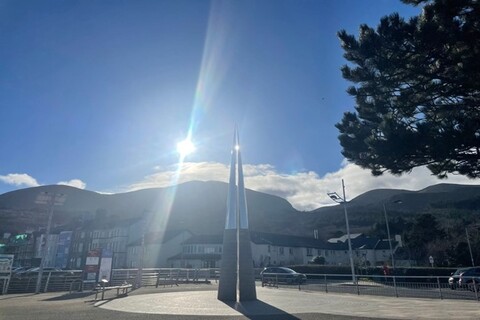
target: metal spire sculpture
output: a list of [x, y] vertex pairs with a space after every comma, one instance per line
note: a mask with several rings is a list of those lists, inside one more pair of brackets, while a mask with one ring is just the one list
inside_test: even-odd
[[239, 141], [238, 131], [235, 127], [230, 167], [230, 175], [227, 202], [227, 213], [224, 234], [222, 255], [218, 293], [218, 299], [224, 301], [237, 301], [237, 283], [240, 301], [256, 300], [256, 294], [254, 272], [249, 229], [248, 224], [248, 213], [240, 148]]

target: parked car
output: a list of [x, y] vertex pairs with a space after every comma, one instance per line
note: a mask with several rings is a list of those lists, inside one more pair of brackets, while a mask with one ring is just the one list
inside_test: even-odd
[[461, 274], [470, 268], [459, 268], [461, 269], [457, 269], [454, 273], [452, 273], [448, 280], [448, 282], [450, 289], [454, 290], [459, 287], [458, 282], [459, 279]]
[[466, 288], [470, 286], [474, 287], [472, 285], [474, 281], [478, 284], [480, 281], [480, 267], [471, 267], [469, 268], [460, 268], [455, 271], [450, 277], [448, 281], [450, 289], [455, 290], [453, 289], [460, 288]]
[[307, 278], [305, 274], [298, 273], [290, 268], [282, 267], [266, 267], [261, 273], [262, 282], [262, 286], [268, 283], [279, 283], [296, 284], [300, 284], [305, 283]]
[[473, 285], [475, 284], [478, 289], [478, 285], [480, 282], [480, 267], [472, 267], [467, 270], [460, 275], [458, 282], [459, 287], [466, 288], [467, 288], [473, 291], [474, 289]]

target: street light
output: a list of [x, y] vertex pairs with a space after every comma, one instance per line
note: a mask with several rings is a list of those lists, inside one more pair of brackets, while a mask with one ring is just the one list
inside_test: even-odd
[[475, 266], [473, 254], [470, 241], [469, 237], [468, 228], [467, 226], [465, 229], [466, 234], [466, 238], [469, 250], [471, 261], [473, 267]]
[[47, 229], [45, 235], [46, 241], [45, 243], [46, 247], [44, 251], [42, 247], [43, 247], [42, 243], [40, 244], [41, 256], [41, 260], [38, 275], [35, 293], [37, 295], [40, 291], [41, 283], [45, 261], [45, 256], [47, 251], [49, 251], [48, 244], [48, 240], [50, 233], [51, 225], [53, 216], [54, 206], [59, 206], [63, 205], [66, 199], [66, 195], [64, 194], [51, 193], [47, 192], [41, 192], [37, 197], [35, 201], [36, 204], [48, 205], [49, 211], [49, 216], [47, 225]]
[[[392, 263], [392, 268], [394, 271], [395, 267], [394, 257], [393, 250], [389, 226], [389, 222], [385, 203], [383, 203], [383, 208], [386, 225], [387, 231], [387, 235], [389, 244], [390, 252]], [[395, 203], [402, 203], [401, 199], [396, 201], [393, 202]]]
[[[389, 226], [389, 222], [387, 214], [386, 205], [387, 204], [383, 203], [384, 215], [386, 224], [388, 241], [389, 243], [390, 252], [392, 264], [393, 282], [396, 295], [398, 297], [396, 285], [395, 270], [394, 254], [391, 239], [390, 231]], [[393, 203], [399, 204], [403, 202], [400, 200], [395, 200]]]
[[342, 179], [343, 198], [339, 196], [336, 192], [328, 193], [327, 194], [332, 200], [343, 205], [344, 209], [345, 218], [346, 222], [347, 236], [349, 251], [349, 256], [351, 268], [352, 278], [353, 283], [356, 283], [355, 272], [353, 260], [353, 255], [352, 251], [351, 240], [349, 224], [347, 209], [347, 203], [345, 193], [345, 189], [344, 180]]

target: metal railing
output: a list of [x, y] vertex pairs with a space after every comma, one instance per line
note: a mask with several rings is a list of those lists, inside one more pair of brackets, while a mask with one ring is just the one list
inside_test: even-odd
[[262, 277], [262, 285], [275, 287], [292, 288], [308, 291], [320, 291], [328, 293], [346, 293], [360, 295], [373, 295], [399, 297], [409, 297], [443, 299], [456, 299], [479, 300], [480, 293], [478, 289], [480, 284], [472, 281], [468, 285], [460, 287], [457, 285], [450, 286], [446, 276], [440, 277], [432, 276], [428, 277], [414, 276], [392, 276], [362, 275], [357, 277], [355, 282], [353, 282], [350, 275], [340, 274], [306, 274], [307, 280], [303, 283], [286, 278], [281, 279], [286, 274], [269, 274]]
[[[70, 291], [73, 282], [79, 282], [82, 278], [82, 270], [70, 270], [68, 271], [52, 271], [44, 272], [42, 275], [40, 290], [42, 292], [65, 291]], [[38, 275], [38, 271], [34, 273], [18, 274], [14, 274], [11, 276], [8, 288], [7, 293], [26, 293], [35, 292]]]
[[[399, 297], [409, 297], [443, 299], [455, 299], [480, 300], [480, 278], [464, 278], [465, 285], [460, 286], [456, 283], [450, 285], [446, 276], [441, 277], [431, 276], [427, 277], [421, 276], [399, 276], [359, 275], [354, 283], [349, 274], [306, 274], [306, 281], [297, 281], [281, 278], [286, 274], [276, 274], [260, 275], [260, 269], [255, 270], [256, 279], [261, 281], [262, 285], [278, 288], [290, 288], [307, 291], [332, 293], [345, 293], [361, 295], [373, 295]], [[158, 268], [143, 268], [140, 273], [138, 269], [112, 269], [110, 285], [115, 286], [121, 285], [126, 283], [131, 284], [136, 288], [142, 286], [150, 286], [161, 287], [179, 285], [189, 283], [208, 283], [219, 279], [219, 269], [208, 268], [202, 269]], [[41, 292], [64, 291], [92, 290], [96, 283], [92, 283], [90, 288], [83, 280], [82, 271], [77, 270], [69, 271], [50, 271], [43, 274], [41, 284]], [[9, 284], [7, 293], [24, 293], [35, 292], [38, 273], [19, 275], [12, 275]]]
[[145, 286], [156, 286], [177, 285], [181, 283], [206, 283], [215, 278], [217, 269], [208, 269], [210, 268], [198, 269], [170, 268], [143, 268], [140, 274], [138, 269], [113, 269], [110, 283], [113, 285], [119, 285], [126, 282], [132, 284], [136, 287]]

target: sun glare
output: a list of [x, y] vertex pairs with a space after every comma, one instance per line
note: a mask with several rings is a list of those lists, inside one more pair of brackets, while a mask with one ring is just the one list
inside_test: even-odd
[[195, 147], [191, 140], [187, 139], [185, 139], [177, 144], [177, 152], [183, 157], [194, 152], [195, 151]]

